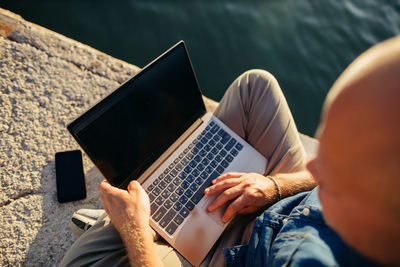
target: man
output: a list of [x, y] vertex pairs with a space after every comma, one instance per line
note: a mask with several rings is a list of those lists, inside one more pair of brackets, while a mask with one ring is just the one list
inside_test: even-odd
[[[328, 95], [318, 133], [320, 145], [316, 158], [307, 164], [309, 172], [303, 170], [304, 153], [301, 148], [292, 118], [276, 81], [268, 73], [257, 71], [245, 73], [234, 82], [224, 97], [215, 114], [270, 160], [266, 173], [273, 177], [266, 177], [255, 174], [229, 173], [218, 177], [204, 193], [211, 195], [222, 193], [207, 209], [211, 212], [225, 203], [230, 202], [222, 221], [228, 221], [235, 216], [230, 225], [202, 264], [213, 266], [225, 264], [229, 266], [256, 265], [364, 265], [373, 264], [369, 259], [382, 264], [399, 265], [400, 232], [397, 228], [400, 222], [400, 181], [397, 176], [400, 171], [400, 129], [397, 125], [400, 114], [400, 107], [397, 103], [400, 96], [400, 38], [395, 38], [372, 48], [358, 58], [339, 78]], [[73, 245], [61, 264], [115, 264], [130, 262], [132, 266], [184, 265], [189, 264], [171, 249], [166, 254], [159, 242], [154, 243], [149, 223], [149, 201], [145, 192], [136, 181], [129, 184], [127, 191], [118, 189], [103, 181], [99, 187], [104, 207], [112, 223], [104, 216]], [[320, 186], [308, 193], [294, 194], [314, 187], [310, 172]], [[263, 210], [281, 198], [285, 198], [269, 208], [254, 220], [254, 214]], [[317, 195], [325, 212], [323, 219]], [[125, 251], [118, 233], [126, 247]]]

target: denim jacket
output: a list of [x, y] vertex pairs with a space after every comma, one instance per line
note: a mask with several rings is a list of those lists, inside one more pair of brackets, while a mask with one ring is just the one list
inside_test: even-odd
[[252, 235], [248, 245], [243, 245], [230, 248], [224, 249], [225, 262], [226, 266], [376, 266], [346, 245], [334, 231], [326, 225], [322, 216], [321, 207], [318, 197], [318, 187], [312, 191], [303, 193], [284, 199], [272, 206], [256, 219], [254, 226]]

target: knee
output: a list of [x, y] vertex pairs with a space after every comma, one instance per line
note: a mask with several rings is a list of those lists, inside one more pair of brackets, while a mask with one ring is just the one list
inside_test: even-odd
[[280, 94], [281, 90], [277, 81], [275, 77], [269, 72], [264, 70], [258, 69], [253, 69], [245, 72], [238, 78], [239, 86], [240, 90], [247, 90], [247, 95], [251, 96], [252, 95], [262, 95], [267, 93], [270, 94], [275, 95], [276, 93]]

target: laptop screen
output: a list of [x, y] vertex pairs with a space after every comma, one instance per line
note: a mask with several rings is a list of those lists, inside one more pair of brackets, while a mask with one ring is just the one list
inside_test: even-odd
[[70, 124], [68, 129], [109, 182], [115, 186], [126, 187], [129, 181], [136, 179], [175, 141], [200, 117], [205, 113], [205, 109], [200, 90], [189, 58], [184, 43], [180, 42], [151, 63], [135, 76]]

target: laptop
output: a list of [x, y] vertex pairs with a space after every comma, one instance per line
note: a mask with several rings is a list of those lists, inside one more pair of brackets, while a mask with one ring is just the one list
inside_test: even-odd
[[205, 209], [215, 197], [204, 196], [204, 189], [211, 185], [211, 181], [224, 173], [232, 171], [264, 173], [267, 165], [267, 159], [253, 148], [217, 118], [206, 111], [201, 92], [184, 42], [180, 41], [103, 99], [69, 124], [67, 128], [105, 178], [114, 186], [126, 189], [130, 181], [137, 179], [149, 195], [151, 208], [150, 226], [157, 232], [173, 247], [192, 264], [196, 266], [202, 262], [227, 225], [221, 219], [226, 207], [222, 207], [211, 213]]

